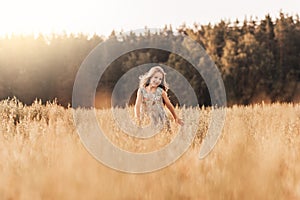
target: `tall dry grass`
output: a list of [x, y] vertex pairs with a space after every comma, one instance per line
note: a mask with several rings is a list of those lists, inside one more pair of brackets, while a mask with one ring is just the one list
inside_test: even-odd
[[[197, 135], [191, 147], [180, 159], [170, 166], [155, 172], [141, 175], [122, 173], [111, 169], [101, 164], [92, 157], [83, 146], [78, 136], [73, 121], [71, 108], [65, 109], [54, 103], [42, 106], [39, 101], [30, 106], [25, 106], [15, 99], [2, 101], [0, 105], [0, 194], [0, 199], [125, 199], [259, 199], [300, 199], [300, 104], [286, 104], [256, 105], [244, 107], [236, 106], [227, 109], [226, 119], [223, 131], [219, 141], [211, 153], [203, 160], [198, 159], [199, 149], [210, 119], [210, 109], [200, 108], [200, 120]], [[97, 117], [100, 124], [105, 120], [106, 133], [113, 142], [128, 150], [140, 152], [153, 150], [153, 146], [160, 147], [168, 143], [174, 136], [170, 134], [159, 134], [148, 141], [142, 141], [128, 137], [119, 130], [113, 124], [110, 110], [97, 110]], [[172, 124], [172, 129], [176, 130], [176, 125]]]

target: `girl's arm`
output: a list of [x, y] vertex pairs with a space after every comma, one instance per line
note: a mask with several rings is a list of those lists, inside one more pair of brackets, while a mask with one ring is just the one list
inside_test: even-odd
[[175, 112], [174, 106], [173, 106], [168, 97], [166, 92], [164, 91], [162, 91], [162, 96], [165, 103], [165, 104], [170, 111], [176, 123], [181, 124], [179, 125], [184, 125], [183, 121], [179, 118], [177, 116]]
[[138, 120], [139, 122], [140, 118], [140, 108], [142, 101], [142, 95], [140, 89], [138, 89], [137, 94], [137, 96], [134, 109], [135, 115], [135, 116]]

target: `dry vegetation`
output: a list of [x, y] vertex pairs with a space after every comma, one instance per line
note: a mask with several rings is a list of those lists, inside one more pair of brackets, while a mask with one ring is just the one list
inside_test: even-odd
[[[204, 160], [199, 160], [198, 156], [203, 136], [207, 129], [209, 120], [210, 110], [203, 108], [196, 111], [201, 113], [198, 132], [191, 148], [176, 162], [172, 165], [156, 172], [145, 174], [132, 174], [122, 173], [111, 169], [99, 163], [86, 151], [78, 137], [76, 129], [73, 122], [72, 109], [65, 109], [52, 102], [43, 107], [38, 101], [30, 106], [25, 106], [15, 99], [3, 101], [0, 104], [0, 193], [0, 199], [129, 199], [219, 199], [300, 199], [300, 104], [278, 104], [264, 105], [258, 104], [246, 107], [235, 106], [227, 109], [226, 122], [220, 139], [211, 153]], [[114, 143], [133, 151], [150, 151], [154, 146], [159, 147], [165, 145], [174, 136], [170, 134], [159, 134], [147, 142], [130, 138], [113, 126], [110, 110], [98, 110], [97, 115], [101, 125], [101, 120], [110, 121], [106, 126], [106, 133]], [[172, 124], [174, 131], [176, 126]]]

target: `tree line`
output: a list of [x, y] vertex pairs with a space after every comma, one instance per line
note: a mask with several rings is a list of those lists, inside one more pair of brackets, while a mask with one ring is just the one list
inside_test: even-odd
[[[249, 104], [261, 101], [272, 102], [295, 102], [300, 100], [300, 23], [299, 16], [290, 16], [280, 12], [278, 17], [274, 20], [267, 14], [264, 19], [259, 20], [247, 19], [241, 22], [237, 20], [233, 22], [222, 20], [214, 25], [210, 24], [204, 25], [195, 24], [191, 27], [183, 25], [174, 30], [171, 26], [167, 26], [155, 33], [146, 30], [143, 34], [132, 33], [128, 34], [117, 33], [113, 30], [108, 39], [103, 38], [96, 34], [91, 37], [83, 34], [64, 34], [47, 36], [41, 35], [37, 37], [14, 35], [0, 38], [0, 100], [15, 96], [26, 104], [30, 104], [36, 99], [40, 99], [44, 102], [56, 99], [62, 105], [66, 106], [71, 103], [73, 86], [76, 74], [85, 57], [100, 43], [109, 40], [113, 43], [125, 45], [130, 43], [138, 46], [145, 42], [152, 43], [163, 43], [167, 41], [171, 41], [170, 45], [176, 48], [176, 43], [183, 43], [178, 35], [187, 36], [202, 45], [206, 52], [214, 62], [221, 73], [225, 85], [228, 104]], [[148, 63], [157, 63], [172, 67], [181, 73], [189, 82], [195, 91], [200, 105], [210, 105], [210, 96], [205, 82], [201, 76], [187, 60], [171, 52], [151, 48], [132, 51], [120, 56], [109, 65], [98, 84], [96, 97], [108, 97], [107, 104], [109, 104], [110, 95], [117, 81], [127, 72], [134, 67]], [[170, 96], [173, 102], [177, 101], [176, 97], [170, 90]], [[190, 53], [193, 57], [193, 52], [197, 50], [191, 49]], [[133, 94], [131, 102], [135, 101]], [[195, 60], [200, 58], [194, 56]]]

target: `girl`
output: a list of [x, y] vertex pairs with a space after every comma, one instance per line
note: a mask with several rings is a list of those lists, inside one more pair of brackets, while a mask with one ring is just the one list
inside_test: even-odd
[[184, 124], [182, 120], [176, 115], [174, 108], [167, 95], [168, 85], [166, 82], [165, 77], [166, 74], [160, 66], [156, 66], [151, 68], [148, 72], [138, 78], [140, 78], [140, 83], [139, 88], [137, 92], [137, 96], [135, 106], [135, 116], [139, 122], [143, 119], [144, 115], [148, 115], [151, 119], [155, 126], [159, 123], [169, 126], [169, 121], [164, 110], [163, 105], [163, 101], [168, 109], [169, 109], [176, 123], [180, 125]]

